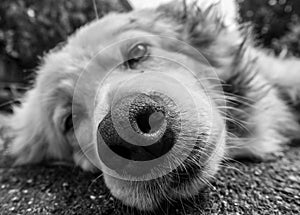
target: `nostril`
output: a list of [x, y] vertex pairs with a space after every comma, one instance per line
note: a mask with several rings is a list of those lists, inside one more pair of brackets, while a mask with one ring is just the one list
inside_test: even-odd
[[160, 129], [163, 124], [165, 117], [163, 113], [161, 112], [152, 112], [154, 113], [149, 112], [148, 113], [138, 114], [135, 118], [136, 122], [138, 127], [141, 131], [142, 132], [146, 134], [154, 133]]
[[135, 117], [136, 122], [138, 127], [142, 132], [147, 134], [148, 133], [150, 132], [151, 128], [149, 121], [150, 114], [148, 113], [144, 114], [141, 114]]

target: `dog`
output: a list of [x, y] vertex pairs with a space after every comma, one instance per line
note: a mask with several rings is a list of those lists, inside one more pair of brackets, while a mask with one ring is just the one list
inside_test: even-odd
[[21, 105], [14, 108], [14, 114], [7, 120], [13, 136], [9, 149], [10, 154], [16, 158], [15, 165], [23, 165], [37, 163], [44, 161], [64, 161], [71, 162], [87, 171], [102, 171], [105, 182], [112, 195], [127, 205], [148, 211], [158, 208], [163, 201], [189, 198], [198, 194], [215, 175], [223, 159], [246, 157], [263, 158], [269, 154], [281, 151], [289, 143], [300, 136], [297, 108], [300, 92], [300, 61], [295, 58], [278, 58], [262, 49], [255, 47], [249, 27], [234, 22], [229, 24], [224, 21], [226, 17], [220, 15], [220, 8], [216, 3], [204, 8], [199, 4], [186, 4], [176, 1], [152, 9], [143, 9], [121, 14], [113, 13], [84, 26], [71, 36], [63, 47], [47, 54], [38, 70], [35, 83], [25, 96]]

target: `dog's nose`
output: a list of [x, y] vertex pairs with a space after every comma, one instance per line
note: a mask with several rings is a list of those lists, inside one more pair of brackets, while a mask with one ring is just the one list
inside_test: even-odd
[[[142, 94], [138, 96], [133, 99], [127, 98], [122, 101], [123, 104], [129, 102], [131, 103], [129, 109], [129, 121], [133, 130], [139, 134], [144, 136], [145, 138], [149, 138], [153, 139], [153, 137], [157, 136], [162, 132], [158, 132], [162, 129], [164, 129], [164, 124], [166, 123], [165, 118], [166, 111], [164, 105], [160, 101], [156, 101], [147, 96]], [[121, 109], [123, 109], [122, 104], [121, 105]]]
[[146, 161], [153, 160], [162, 156], [169, 152], [172, 148], [176, 140], [178, 123], [177, 120], [177, 115], [174, 110], [175, 106], [171, 101], [161, 96], [150, 96], [143, 94], [139, 94], [123, 98], [119, 101], [99, 124], [98, 129], [98, 150], [101, 158], [101, 153], [105, 153], [101, 149], [101, 144], [106, 144], [109, 148], [112, 151], [123, 158], [133, 161]]

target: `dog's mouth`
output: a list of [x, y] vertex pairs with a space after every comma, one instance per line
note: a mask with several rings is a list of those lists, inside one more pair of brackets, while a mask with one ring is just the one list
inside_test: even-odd
[[[126, 204], [146, 210], [154, 208], [165, 199], [190, 196], [199, 191], [193, 187], [197, 184], [199, 190], [203, 184], [198, 184], [202, 177], [206, 179], [204, 175], [208, 168], [216, 168], [211, 166], [208, 167], [206, 163], [215, 151], [216, 144], [209, 140], [210, 127], [203, 125], [192, 110], [182, 113], [182, 107], [172, 99], [164, 94], [163, 93], [136, 93], [122, 98], [113, 105], [110, 112], [104, 117], [98, 125], [97, 136], [97, 144], [98, 154], [104, 166], [103, 170], [106, 183], [113, 195]], [[208, 114], [204, 113], [202, 119], [205, 123], [209, 120], [205, 118]]]

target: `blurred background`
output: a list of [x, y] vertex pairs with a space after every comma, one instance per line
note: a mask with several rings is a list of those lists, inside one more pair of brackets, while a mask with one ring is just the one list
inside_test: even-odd
[[[74, 32], [77, 28], [94, 19], [95, 19], [95, 10], [93, 0], [1, 0], [0, 9], [0, 111], [11, 111], [11, 105], [17, 101], [31, 84], [34, 77], [34, 72], [39, 64], [41, 57], [51, 49], [64, 42], [68, 36]], [[289, 55], [300, 56], [300, 0], [237, 0], [240, 7], [241, 22], [250, 22], [253, 26], [257, 43], [257, 45], [271, 49], [277, 55]], [[95, 0], [95, 4], [100, 17], [111, 11], [126, 11], [131, 9], [126, 0]]]

